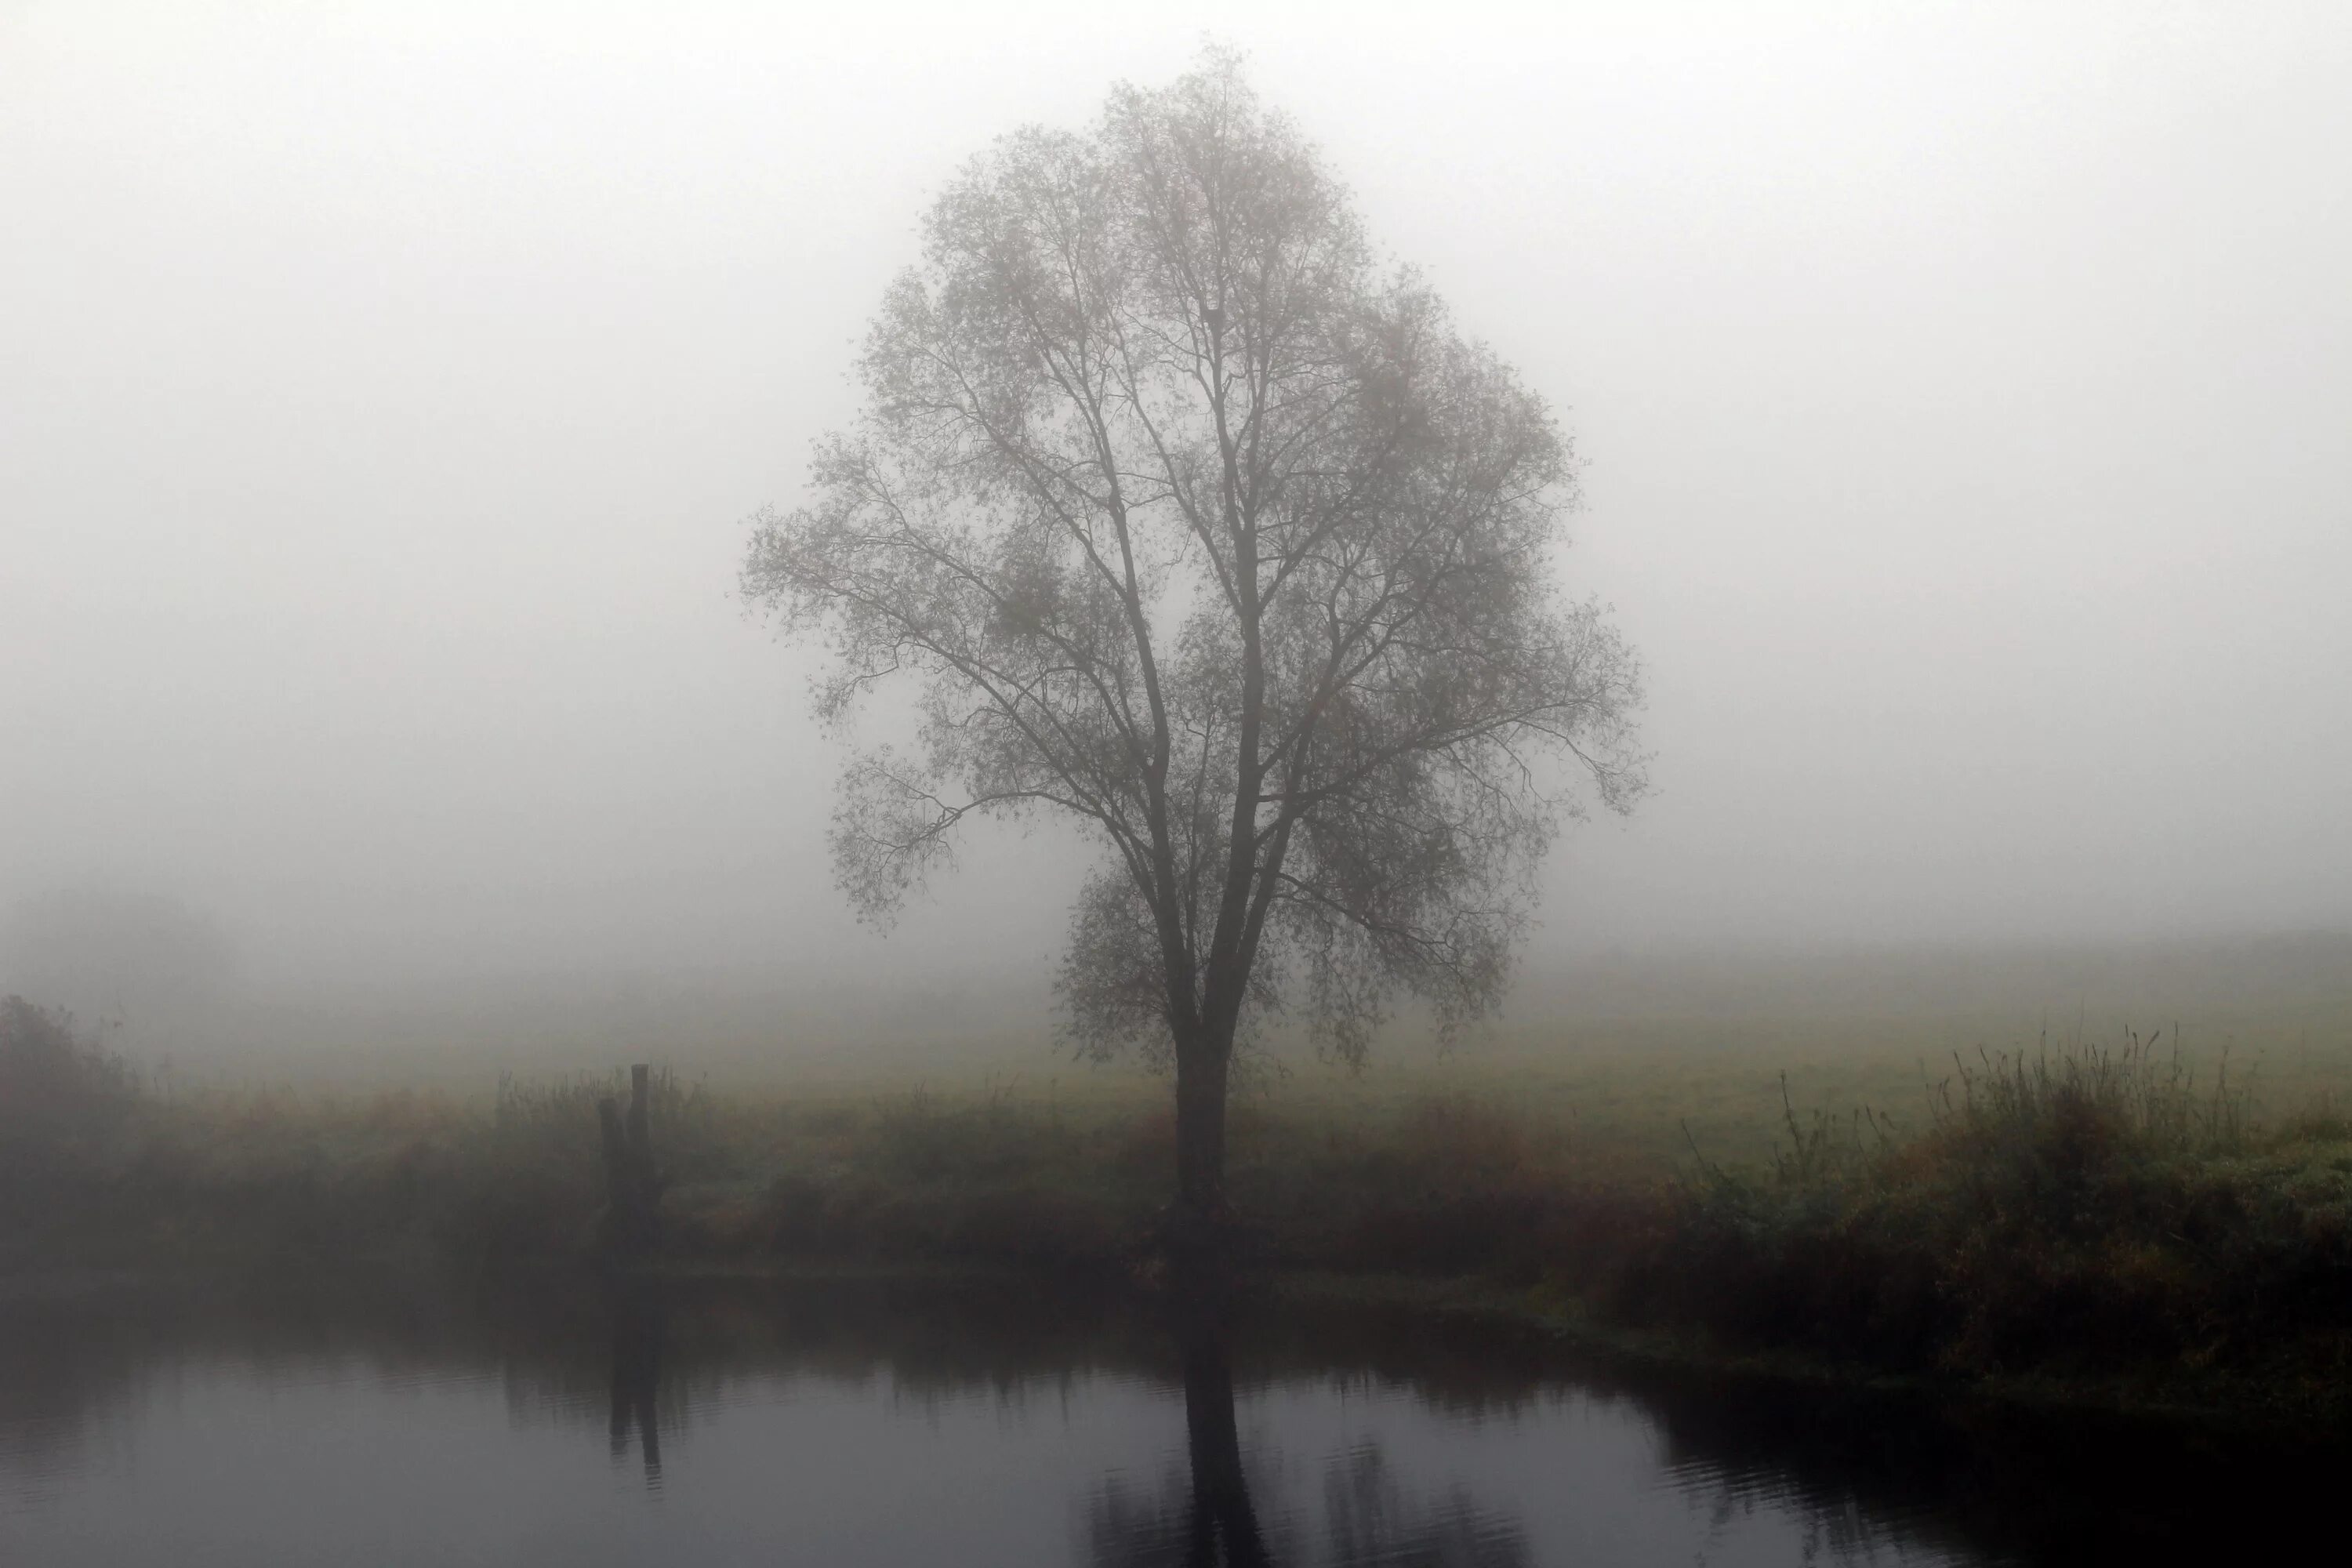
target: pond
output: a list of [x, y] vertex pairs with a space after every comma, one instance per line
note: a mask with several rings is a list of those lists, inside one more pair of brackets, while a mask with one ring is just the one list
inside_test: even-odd
[[298, 1294], [89, 1282], [0, 1296], [0, 1563], [57, 1565], [331, 1563], [541, 1564], [1444, 1564], [2075, 1562], [2250, 1543], [2248, 1519], [2291, 1531], [2334, 1494], [2304, 1483], [2336, 1463], [2203, 1441], [2167, 1428], [1992, 1414], [1612, 1364], [1528, 1336], [1367, 1307], [1244, 1306], [1213, 1324], [1021, 1284], [844, 1280], [686, 1285], [615, 1296], [593, 1287], [449, 1289], [374, 1281], [314, 1281]]

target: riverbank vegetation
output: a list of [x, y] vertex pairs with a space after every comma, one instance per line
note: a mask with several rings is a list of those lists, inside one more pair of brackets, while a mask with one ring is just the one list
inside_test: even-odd
[[[1467, 1071], [1449, 1089], [1381, 1096], [1285, 1092], [1245, 1096], [1235, 1104], [1230, 1181], [1250, 1260], [1264, 1268], [1456, 1281], [1563, 1319], [1663, 1334], [1726, 1352], [1791, 1352], [1862, 1370], [2099, 1388], [2137, 1399], [2301, 1414], [2341, 1410], [2352, 1391], [2352, 1119], [2322, 1093], [2262, 1098], [2222, 1060], [2175, 1050], [2161, 1036], [1964, 1054], [1922, 1079], [1909, 1107], [1817, 1107], [1779, 1085], [1761, 1158], [1727, 1157], [1720, 1115], [1663, 1152]], [[595, 1104], [617, 1081], [504, 1082], [484, 1101], [404, 1093], [342, 1097], [257, 1089], [163, 1092], [49, 1013], [12, 1000], [0, 1016], [0, 1265], [247, 1263], [426, 1251], [477, 1268], [585, 1255], [604, 1201]], [[1176, 1148], [1165, 1094], [1003, 1085], [951, 1093], [916, 1089], [807, 1100], [721, 1093], [656, 1072], [652, 1108], [670, 1258], [677, 1263], [753, 1268], [793, 1262], [989, 1264], [1127, 1276], [1150, 1258]]]

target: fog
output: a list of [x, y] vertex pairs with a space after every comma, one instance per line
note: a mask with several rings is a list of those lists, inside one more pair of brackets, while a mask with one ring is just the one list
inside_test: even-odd
[[1773, 947], [2214, 940], [2352, 926], [2352, 14], [2338, 6], [1593, 7], [860, 7], [805, 17], [770, 8], [402, 4], [359, 6], [8, 5], [0, 23], [0, 988], [49, 975], [121, 1000], [72, 931], [129, 923], [257, 994], [347, 986], [388, 998], [518, 976], [550, 989], [760, 984], [821, 1013], [837, 995], [982, 979], [1039, 1010], [1086, 853], [1066, 831], [987, 835], [887, 939], [852, 921], [824, 849], [839, 749], [806, 712], [811, 653], [778, 644], [733, 596], [749, 512], [799, 499], [809, 440], [850, 416], [853, 347], [940, 185], [963, 160], [1019, 122], [1083, 123], [1115, 79], [1166, 80], [1213, 35], [1247, 49], [1259, 89], [1320, 142], [1385, 248], [1412, 262], [1560, 409], [1586, 463], [1569, 579], [1608, 602], [1646, 662], [1654, 795], [1627, 821], [1599, 816], [1553, 854], [1526, 968], [1538, 990], [1579, 956]]

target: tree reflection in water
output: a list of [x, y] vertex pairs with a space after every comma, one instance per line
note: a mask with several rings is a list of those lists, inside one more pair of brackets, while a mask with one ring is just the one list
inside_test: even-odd
[[1213, 1322], [1198, 1321], [1181, 1330], [1191, 1488], [1184, 1560], [1189, 1563], [1229, 1563], [1237, 1568], [1255, 1568], [1268, 1561], [1254, 1510], [1241, 1455], [1230, 1363], [1223, 1335]]
[[[253, 1285], [230, 1279], [0, 1277], [0, 1563], [43, 1560], [15, 1539], [95, 1500], [146, 1550], [112, 1562], [180, 1561], [158, 1544], [201, 1534], [168, 1479], [178, 1465], [208, 1475], [214, 1506], [242, 1509], [229, 1535], [301, 1526], [308, 1500], [284, 1494], [263, 1465], [278, 1422], [248, 1416], [294, 1407], [367, 1437], [302, 1457], [355, 1504], [403, 1490], [405, 1472], [460, 1453], [470, 1475], [535, 1464], [551, 1430], [567, 1449], [606, 1434], [648, 1489], [670, 1489], [686, 1432], [714, 1421], [708, 1454], [788, 1431], [826, 1440], [803, 1405], [925, 1416], [993, 1406], [1020, 1416], [1061, 1400], [1108, 1442], [1173, 1436], [1172, 1394], [1184, 1393], [1186, 1449], [1160, 1475], [1103, 1472], [1104, 1460], [1055, 1440], [1028, 1449], [1049, 1472], [1024, 1497], [1054, 1512], [1055, 1545], [1099, 1563], [1515, 1564], [1559, 1550], [1563, 1538], [1615, 1542], [1626, 1528], [1675, 1530], [1678, 1510], [1719, 1526], [1780, 1517], [1826, 1560], [2221, 1561], [2245, 1556], [2249, 1530], [2278, 1539], [2331, 1539], [2345, 1442], [2291, 1431], [2239, 1435], [2139, 1419], [1958, 1405], [1622, 1364], [1388, 1311], [1255, 1310], [1232, 1347], [1247, 1389], [1270, 1377], [1283, 1392], [1250, 1405], [1250, 1444], [1237, 1433], [1228, 1342], [1214, 1332], [1179, 1337], [1115, 1301], [1006, 1282], [715, 1281], [635, 1300], [528, 1279], [459, 1289], [428, 1277], [324, 1271]], [[1476, 1496], [1423, 1477], [1422, 1465], [1474, 1462], [1440, 1431], [1388, 1448], [1287, 1449], [1260, 1431], [1331, 1431], [1339, 1385], [1393, 1389], [1397, 1409], [1465, 1422], [1500, 1414], [1549, 1447], [1543, 1466], [1479, 1473]], [[721, 1463], [708, 1479], [716, 1507], [751, 1488], [745, 1532], [791, 1540], [794, 1474]], [[1539, 1489], [1571, 1483], [1585, 1461], [1640, 1466], [1642, 1498], [1586, 1490], [1590, 1510], [1569, 1517]], [[1017, 1434], [963, 1420], [954, 1441], [983, 1447], [991, 1469]], [[398, 1514], [373, 1513], [389, 1556], [433, 1557], [404, 1538]], [[1138, 1400], [1131, 1380], [1148, 1373], [1167, 1393]], [[1526, 1458], [1520, 1437], [1475, 1451]], [[899, 1489], [877, 1483], [875, 1508], [898, 1507]]]
[[1104, 1481], [1093, 1501], [1089, 1535], [1092, 1561], [1101, 1568], [1129, 1568], [1181, 1563], [1186, 1568], [1265, 1568], [1275, 1563], [1346, 1568], [1375, 1563], [1403, 1568], [1520, 1568], [1530, 1560], [1525, 1537], [1516, 1524], [1480, 1507], [1458, 1486], [1432, 1503], [1407, 1498], [1377, 1444], [1366, 1443], [1344, 1450], [1326, 1462], [1323, 1529], [1319, 1540], [1303, 1539], [1282, 1520], [1269, 1531], [1257, 1516], [1239, 1437], [1233, 1379], [1224, 1326], [1205, 1313], [1181, 1322], [1175, 1334], [1182, 1363], [1189, 1475], [1171, 1476], [1157, 1500], [1140, 1496], [1115, 1477]]
[[1382, 1563], [1421, 1568], [1516, 1568], [1530, 1560], [1526, 1542], [1517, 1524], [1478, 1506], [1465, 1489], [1456, 1486], [1438, 1499], [1419, 1505], [1403, 1497], [1379, 1446], [1366, 1443], [1330, 1463], [1325, 1479], [1328, 1561], [1336, 1564]]

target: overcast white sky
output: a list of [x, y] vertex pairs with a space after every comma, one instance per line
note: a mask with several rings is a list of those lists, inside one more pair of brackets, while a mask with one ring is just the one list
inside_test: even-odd
[[1055, 839], [990, 843], [886, 944], [850, 925], [823, 856], [835, 755], [804, 714], [802, 656], [774, 646], [730, 597], [748, 511], [795, 500], [809, 439], [848, 414], [851, 346], [950, 171], [1018, 121], [1083, 121], [1115, 79], [1165, 79], [1210, 32], [1249, 49], [1261, 88], [1321, 141], [1379, 236], [1561, 406], [1589, 463], [1570, 576], [1613, 605], [1650, 665], [1656, 795], [1629, 824], [1595, 824], [1557, 854], [1536, 961], [1569, 946], [2226, 931], [2352, 921], [2352, 6], [1477, 6], [833, 7], [118, 5], [0, 3], [0, 900], [90, 883], [160, 890], [217, 912], [263, 971], [874, 963], [1009, 954], [1045, 972], [1081, 860]]

